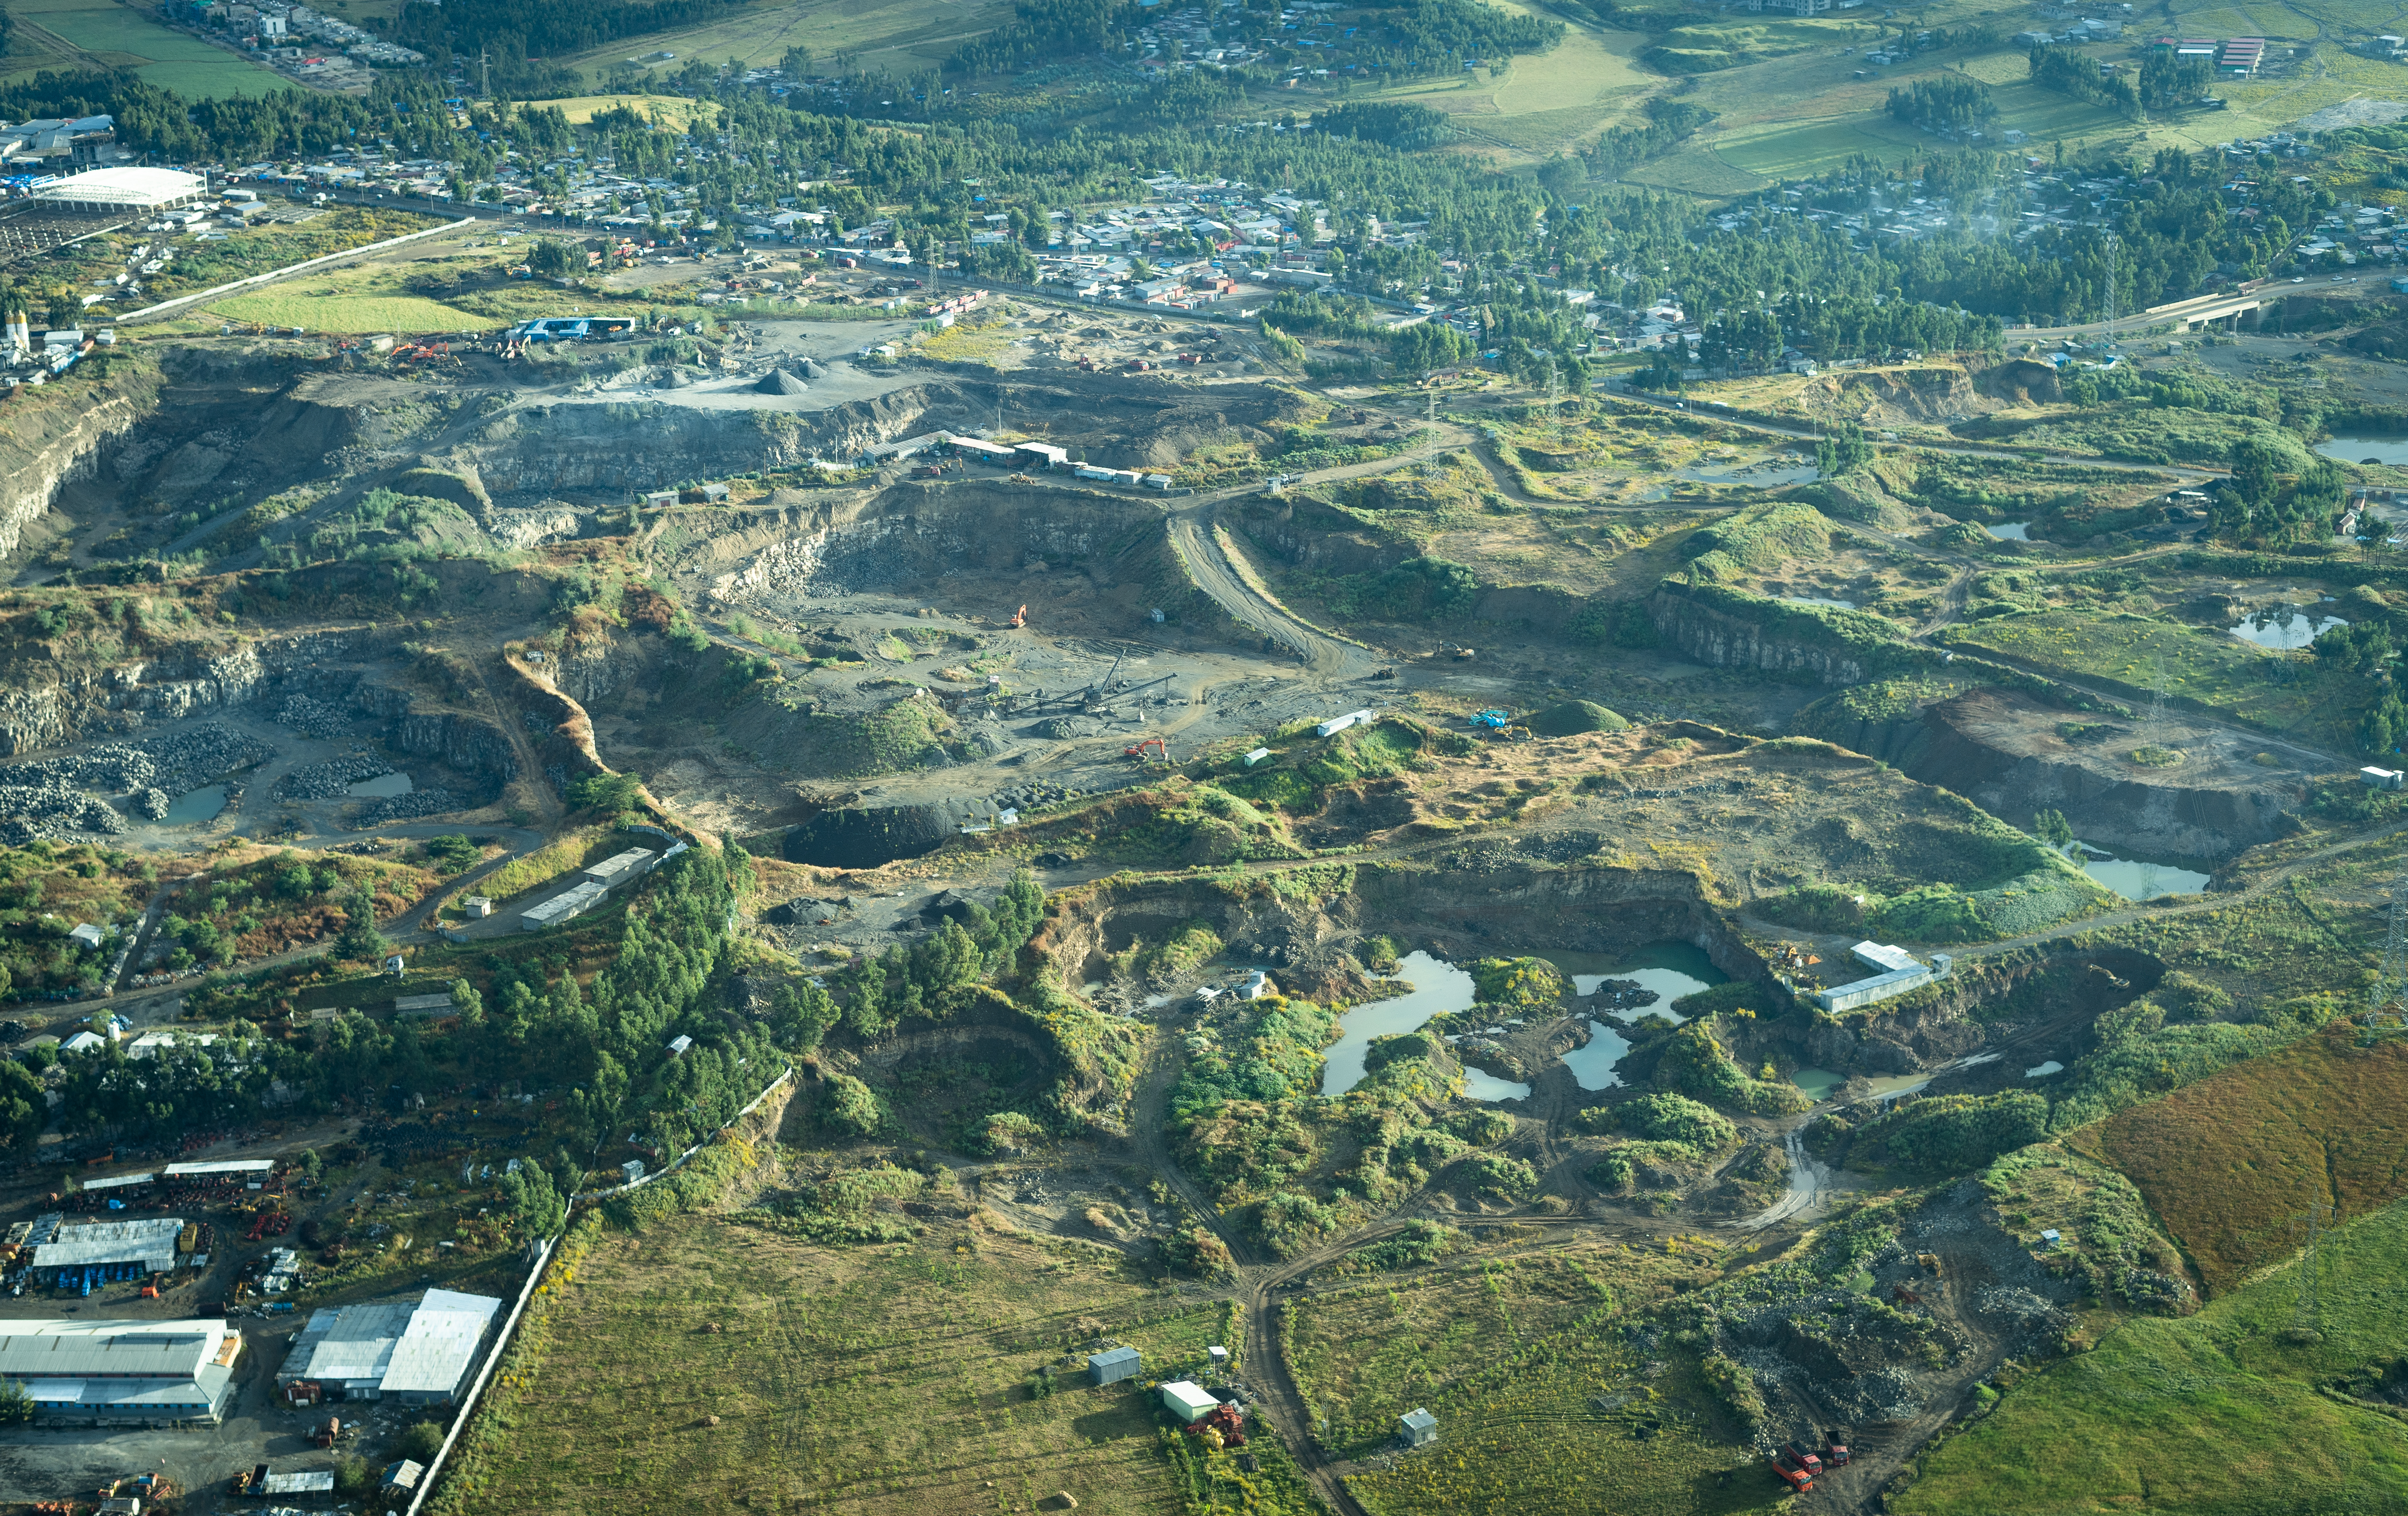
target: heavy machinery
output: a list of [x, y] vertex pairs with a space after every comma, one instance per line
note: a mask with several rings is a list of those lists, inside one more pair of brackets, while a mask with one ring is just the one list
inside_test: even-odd
[[1849, 1448], [1838, 1439], [1841, 1434], [1836, 1430], [1825, 1432], [1824, 1437], [1823, 1461], [1827, 1466], [1835, 1467], [1847, 1465], [1852, 1461]]
[[1511, 723], [1512, 719], [1509, 711], [1491, 708], [1476, 712], [1469, 718], [1469, 722], [1472, 727], [1501, 731]]
[[1176, 361], [1181, 364], [1190, 365], [1200, 365], [1202, 359], [1200, 354], [1189, 352], [1183, 352], [1176, 355]]
[[1023, 603], [1009, 624], [1015, 629], [1022, 629], [1026, 625], [1027, 607]]
[[1793, 1440], [1783, 1445], [1780, 1452], [1792, 1465], [1802, 1469], [1811, 1476], [1820, 1475], [1823, 1471], [1822, 1462], [1817, 1454], [1810, 1451], [1800, 1443]]
[[1146, 760], [1149, 751], [1166, 764], [1169, 763], [1166, 742], [1161, 737], [1150, 737], [1125, 750], [1125, 756], [1136, 758], [1142, 762]]
[[1776, 1475], [1796, 1494], [1811, 1493], [1813, 1487], [1813, 1476], [1802, 1469], [1793, 1467], [1783, 1458], [1776, 1456], [1772, 1462], [1771, 1466]]

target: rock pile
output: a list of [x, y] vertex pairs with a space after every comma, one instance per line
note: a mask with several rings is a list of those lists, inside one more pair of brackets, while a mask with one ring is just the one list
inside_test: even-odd
[[298, 767], [287, 774], [278, 788], [280, 796], [298, 800], [319, 800], [343, 798], [350, 785], [394, 772], [389, 765], [368, 754], [356, 754]]
[[804, 381], [783, 368], [776, 368], [762, 379], [756, 387], [760, 393], [780, 395], [795, 395], [806, 393], [809, 387]]
[[136, 792], [130, 798], [129, 808], [136, 815], [153, 822], [164, 820], [167, 814], [171, 805], [171, 799], [165, 792], [156, 788], [147, 788]]
[[363, 810], [356, 819], [356, 824], [363, 827], [374, 827], [395, 822], [439, 814], [461, 808], [468, 803], [465, 798], [440, 787], [414, 790], [407, 794], [379, 800]]
[[[93, 795], [129, 795], [131, 808], [154, 820], [165, 817], [168, 796], [184, 794], [222, 776], [265, 760], [273, 750], [216, 722], [205, 722], [185, 730], [0, 767], [0, 837], [21, 846], [37, 837], [64, 837], [77, 833], [114, 836], [129, 830], [123, 815]], [[151, 814], [151, 792], [160, 796]]]
[[277, 722], [305, 736], [330, 739], [349, 729], [359, 713], [349, 708], [305, 694], [295, 694], [287, 697], [279, 708]]

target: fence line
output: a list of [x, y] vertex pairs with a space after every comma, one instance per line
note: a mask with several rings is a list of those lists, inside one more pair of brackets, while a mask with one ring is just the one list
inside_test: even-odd
[[[507, 1349], [551, 1257], [567, 1235], [566, 1223], [558, 1236], [542, 1243], [520, 1295], [477, 1377], [458, 1409], [443, 1444], [421, 1478], [419, 1487], [404, 1516], [418, 1516], [422, 1507], [430, 1496], [459, 1437], [470, 1423], [476, 1406]], [[683, 1152], [670, 1166], [639, 1180], [608, 1190], [580, 1194], [569, 1204], [628, 1193], [675, 1171], [703, 1147], [758, 1109], [769, 1096], [793, 1078], [795, 1070], [792, 1065], [728, 1122]]]
[[465, 216], [459, 220], [336, 253], [327, 254], [292, 265], [253, 276], [122, 314], [114, 319], [119, 326], [152, 319], [187, 307], [244, 289], [258, 286], [350, 258], [395, 247], [474, 223], [477, 218]]
[[509, 1344], [559, 1239], [555, 1237], [541, 1244], [529, 1275], [516, 1303], [459, 1409], [439, 1450], [422, 1476], [406, 1516], [418, 1516], [422, 1507], [431, 1495], [440, 1473], [460, 1436], [469, 1423], [473, 1409]]

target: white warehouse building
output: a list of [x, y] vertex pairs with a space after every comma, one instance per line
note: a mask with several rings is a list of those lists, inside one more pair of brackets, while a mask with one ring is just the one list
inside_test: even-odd
[[317, 1398], [356, 1400], [395, 1399], [408, 1404], [452, 1400], [474, 1366], [480, 1344], [502, 1304], [500, 1299], [434, 1289], [420, 1301], [360, 1305], [318, 1310], [296, 1337], [276, 1378], [280, 1392], [303, 1380], [317, 1386]]
[[179, 170], [134, 166], [98, 168], [58, 180], [35, 192], [35, 199], [68, 208], [132, 214], [150, 214], [189, 205], [204, 196], [208, 183], [203, 176]]

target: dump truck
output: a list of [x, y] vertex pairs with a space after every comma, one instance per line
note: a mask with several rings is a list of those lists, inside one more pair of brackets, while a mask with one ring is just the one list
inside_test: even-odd
[[1841, 1435], [1836, 1429], [1826, 1433], [1824, 1437], [1823, 1461], [1827, 1466], [1834, 1467], [1846, 1465], [1851, 1461], [1850, 1450], [1840, 1438]]
[[1813, 1477], [1802, 1469], [1794, 1467], [1777, 1456], [1771, 1463], [1772, 1470], [1795, 1493], [1800, 1494], [1811, 1493], [1813, 1487]]
[[1799, 1442], [1791, 1441], [1783, 1446], [1781, 1452], [1791, 1464], [1806, 1472], [1810, 1477], [1819, 1475], [1824, 1471], [1821, 1458]]

